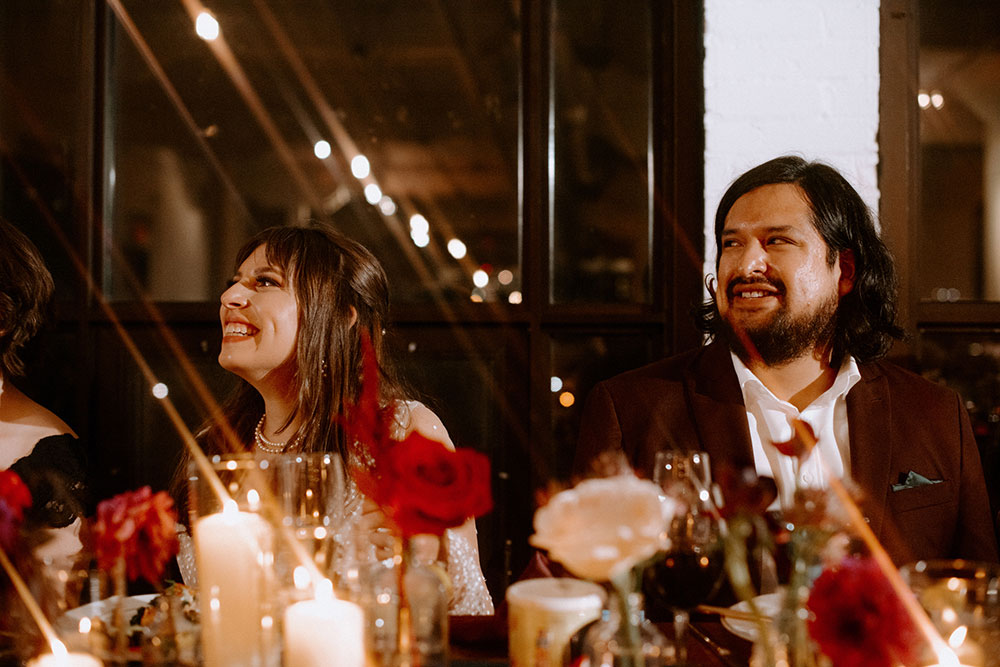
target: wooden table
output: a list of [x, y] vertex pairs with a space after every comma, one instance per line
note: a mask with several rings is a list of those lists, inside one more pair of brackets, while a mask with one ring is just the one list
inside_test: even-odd
[[[688, 659], [686, 665], [705, 667], [744, 667], [748, 665], [752, 646], [749, 642], [734, 635], [724, 628], [717, 617], [694, 615], [693, 625], [718, 647], [730, 653], [722, 655], [694, 632], [689, 633], [687, 641]], [[470, 629], [476, 622], [460, 620], [457, 624], [453, 618], [453, 639], [451, 649], [451, 662], [454, 667], [505, 667], [508, 663], [506, 638], [493, 631], [491, 635], [484, 632], [477, 634]], [[673, 637], [672, 623], [656, 624], [666, 636]]]

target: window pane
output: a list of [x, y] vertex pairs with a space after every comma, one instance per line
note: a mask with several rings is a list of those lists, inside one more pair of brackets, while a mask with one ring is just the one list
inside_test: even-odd
[[[136, 1], [124, 3], [126, 15], [112, 19], [108, 148], [111, 234], [105, 280], [115, 298], [131, 298], [127, 273], [113, 257], [117, 250], [153, 298], [165, 300], [216, 299], [238, 244], [259, 227], [325, 219], [371, 248], [386, 265], [397, 301], [499, 299], [520, 286], [518, 203], [519, 17], [509, 3], [418, 0], [399, 4], [358, 0], [258, 3], [231, 0], [212, 3], [221, 36], [210, 43], [198, 38], [183, 4]], [[484, 269], [485, 287], [473, 283], [476, 269]]]
[[1000, 92], [1000, 45], [997, 41], [996, 25], [1000, 25], [1000, 5], [992, 0], [958, 3], [945, 0], [920, 0], [920, 86], [919, 95], [922, 160], [921, 189], [921, 218], [918, 233], [918, 268], [914, 277], [922, 301], [1000, 300]]
[[554, 477], [567, 479], [571, 473], [579, 430], [579, 425], [586, 397], [595, 384], [620, 373], [646, 364], [654, 358], [656, 333], [634, 332], [622, 334], [567, 334], [553, 335], [551, 339], [551, 397], [550, 401], [555, 450]]
[[949, 386], [960, 394], [969, 413], [980, 452], [994, 511], [1000, 510], [1000, 333], [993, 331], [943, 331], [925, 330], [920, 332], [917, 354], [921, 373], [929, 379]]
[[553, 80], [549, 127], [551, 222], [551, 280], [552, 302], [650, 303], [650, 263], [651, 199], [650, 195], [651, 11], [646, 0], [601, 0], [585, 3], [555, 0], [553, 13], [552, 52]]
[[87, 264], [84, 258], [73, 257], [68, 249], [78, 242], [77, 222], [86, 215], [91, 174], [90, 147], [93, 100], [93, 42], [90, 27], [92, 6], [77, 0], [53, 0], [46, 2], [0, 2], [0, 154], [0, 215], [31, 238], [43, 257], [56, 283], [55, 299], [65, 302], [79, 302], [84, 281], [79, 269]]

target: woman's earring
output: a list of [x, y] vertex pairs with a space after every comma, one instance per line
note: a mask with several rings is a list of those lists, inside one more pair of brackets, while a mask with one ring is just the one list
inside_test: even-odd
[[328, 375], [329, 371], [328, 367], [328, 363], [326, 359], [324, 359], [321, 363], [321, 372], [322, 376], [326, 377]]

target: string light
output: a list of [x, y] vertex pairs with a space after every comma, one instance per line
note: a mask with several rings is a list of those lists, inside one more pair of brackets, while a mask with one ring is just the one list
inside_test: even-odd
[[205, 41], [214, 41], [220, 36], [220, 27], [218, 21], [211, 13], [206, 10], [201, 12], [197, 17], [195, 23], [195, 30], [197, 35]]
[[370, 164], [366, 156], [358, 153], [351, 161], [351, 172], [358, 180], [363, 179], [368, 177], [370, 173]]
[[379, 186], [373, 182], [364, 187], [365, 198], [369, 204], [374, 205], [378, 204], [381, 200], [383, 195]]
[[327, 159], [332, 153], [332, 151], [330, 143], [324, 140], [318, 140], [314, 146], [314, 155], [319, 159]]
[[461, 259], [465, 257], [467, 252], [467, 247], [462, 241], [456, 238], [450, 239], [447, 244], [447, 251], [456, 259]]

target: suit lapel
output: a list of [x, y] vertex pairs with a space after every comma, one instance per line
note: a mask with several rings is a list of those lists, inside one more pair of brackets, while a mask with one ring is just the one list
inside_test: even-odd
[[706, 347], [693, 364], [685, 372], [685, 392], [692, 419], [698, 433], [701, 448], [708, 453], [714, 466], [726, 462], [738, 468], [753, 467], [753, 454], [743, 398], [732, 363], [728, 347], [724, 343], [714, 342]]
[[852, 479], [865, 490], [867, 502], [863, 508], [876, 535], [880, 534], [891, 483], [890, 459], [892, 446], [890, 429], [891, 419], [891, 408], [889, 395], [884, 376], [872, 365], [860, 366], [862, 378], [847, 395], [847, 402]]

